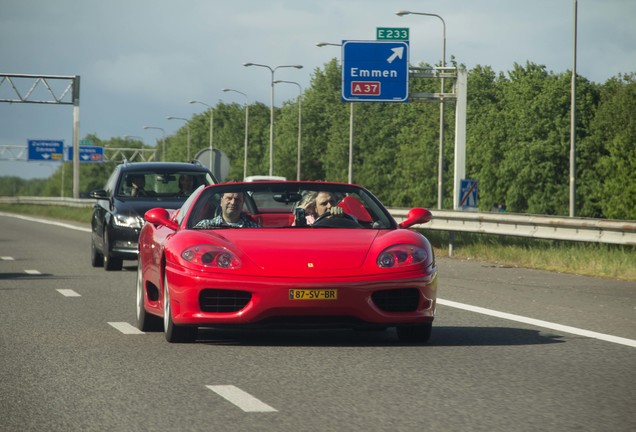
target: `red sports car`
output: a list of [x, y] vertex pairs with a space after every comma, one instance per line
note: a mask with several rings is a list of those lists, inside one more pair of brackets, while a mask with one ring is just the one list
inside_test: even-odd
[[164, 331], [168, 342], [193, 342], [199, 327], [286, 328], [344, 328], [377, 329], [396, 327], [401, 342], [426, 342], [430, 337], [436, 306], [437, 268], [430, 242], [420, 233], [406, 228], [427, 222], [433, 217], [427, 209], [419, 208], [410, 209], [406, 220], [398, 224], [374, 195], [361, 186], [338, 183], [286, 181], [228, 183], [199, 187], [179, 210], [151, 209], [145, 215], [146, 222], [140, 234], [137, 285], [137, 326], [143, 331]]

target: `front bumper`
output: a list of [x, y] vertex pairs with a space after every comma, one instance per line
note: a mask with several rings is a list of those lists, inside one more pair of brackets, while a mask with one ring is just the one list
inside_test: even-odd
[[[186, 269], [167, 266], [166, 271], [170, 296], [173, 322], [178, 325], [215, 326], [237, 325], [242, 326], [276, 326], [280, 327], [299, 326], [364, 327], [432, 323], [435, 313], [437, 289], [437, 269], [423, 275], [421, 270], [380, 276], [324, 278], [317, 280], [292, 278], [240, 277], [215, 274], [213, 278], [206, 275], [194, 274]], [[210, 290], [239, 293], [244, 302], [236, 311], [206, 312], [202, 300]], [[292, 300], [289, 293], [291, 289], [324, 290], [337, 290], [337, 299], [321, 300]], [[411, 307], [386, 307], [392, 303], [393, 294], [408, 293], [408, 301], [413, 302]]]
[[113, 256], [129, 260], [136, 260], [138, 257], [138, 242], [141, 229], [115, 226], [110, 228], [110, 235], [109, 239], [111, 256]]

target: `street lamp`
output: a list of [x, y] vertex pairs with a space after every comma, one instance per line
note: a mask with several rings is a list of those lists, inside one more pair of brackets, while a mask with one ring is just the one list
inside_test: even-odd
[[281, 83], [285, 83], [297, 85], [299, 90], [298, 101], [298, 128], [297, 151], [297, 180], [301, 180], [301, 139], [302, 109], [301, 100], [302, 92], [302, 88], [300, 84], [296, 82], [290, 81], [280, 80], [276, 80], [273, 84]]
[[142, 127], [146, 130], [150, 129], [154, 129], [159, 130], [161, 131], [163, 135], [162, 142], [162, 161], [165, 161], [165, 148], [166, 134], [164, 129], [160, 127], [148, 126], [147, 126]]
[[[437, 205], [438, 209], [442, 209], [443, 197], [443, 158], [444, 136], [444, 100], [443, 96], [444, 92], [444, 79], [442, 76], [441, 81], [440, 108], [440, 129], [439, 148], [438, 171], [438, 201]], [[407, 11], [400, 11], [395, 14], [401, 16], [412, 14], [413, 15], [418, 15], [435, 17], [442, 21], [443, 33], [442, 58], [442, 68], [444, 68], [446, 64], [445, 57], [446, 59], [446, 27], [444, 19], [440, 16], [436, 14]]]
[[276, 70], [280, 68], [293, 68], [300, 69], [304, 67], [301, 65], [282, 65], [274, 67], [262, 64], [250, 63], [244, 63], [243, 66], [248, 67], [252, 66], [263, 67], [269, 69], [271, 73], [271, 90], [270, 113], [270, 138], [269, 161], [269, 175], [272, 176], [273, 174], [273, 151], [274, 129], [274, 75]]
[[573, 64], [571, 78], [571, 95], [570, 136], [570, 158], [569, 162], [570, 166], [569, 173], [570, 177], [569, 198], [569, 216], [574, 218], [576, 209], [576, 161], [575, 157], [576, 135], [576, 76], [577, 54], [577, 13], [578, 7], [577, 0], [574, 0], [574, 5], [573, 17], [574, 21], [573, 36]]
[[336, 46], [340, 47], [343, 45], [341, 44], [325, 42], [320, 42], [315, 45], [319, 47], [330, 46]]
[[214, 108], [210, 105], [206, 103], [194, 100], [192, 100], [188, 103], [193, 104], [200, 104], [205, 106], [209, 108], [210, 110], [210, 115], [209, 138], [209, 148], [210, 152], [209, 156], [210, 162], [210, 168], [212, 171], [213, 139], [213, 128], [214, 112]]
[[190, 161], [190, 140], [191, 135], [189, 121], [185, 118], [171, 116], [167, 116], [166, 119], [171, 120], [181, 120], [185, 122], [186, 123], [187, 131], [187, 161]]
[[[354, 113], [354, 103], [349, 101], [350, 107], [350, 116], [349, 123], [350, 121], [349, 134], [349, 150], [348, 173], [348, 183], [353, 183], [353, 135]], [[341, 47], [342, 44], [331, 43], [327, 42], [320, 42], [316, 44], [319, 47], [330, 46], [334, 46]]]
[[249, 113], [249, 101], [248, 96], [244, 93], [240, 91], [228, 88], [225, 88], [221, 90], [224, 92], [234, 92], [243, 95], [245, 98], [245, 123], [244, 146], [244, 169], [243, 178], [247, 178], [247, 171], [248, 139], [248, 135]]

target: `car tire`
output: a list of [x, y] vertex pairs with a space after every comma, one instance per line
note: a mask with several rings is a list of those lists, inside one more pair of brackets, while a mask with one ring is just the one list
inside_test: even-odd
[[108, 232], [105, 229], [103, 237], [103, 266], [106, 271], [117, 271], [122, 270], [123, 266], [123, 259], [116, 257], [111, 256], [111, 251]]
[[430, 338], [432, 331], [432, 323], [429, 323], [421, 325], [401, 326], [396, 327], [398, 338], [400, 342], [407, 343], [426, 343]]
[[175, 325], [172, 320], [171, 311], [169, 291], [167, 276], [164, 275], [164, 293], [163, 304], [164, 316], [163, 320], [165, 336], [166, 340], [171, 343], [190, 343], [195, 341], [197, 333], [197, 327], [183, 326]]
[[103, 256], [97, 249], [94, 242], [94, 240], [92, 237], [91, 242], [91, 263], [92, 267], [102, 267], [104, 258]]
[[151, 314], [146, 311], [144, 306], [145, 302], [145, 291], [143, 288], [141, 265], [139, 261], [137, 273], [136, 296], [136, 306], [137, 328], [142, 331], [146, 332], [163, 331], [163, 320], [158, 316]]

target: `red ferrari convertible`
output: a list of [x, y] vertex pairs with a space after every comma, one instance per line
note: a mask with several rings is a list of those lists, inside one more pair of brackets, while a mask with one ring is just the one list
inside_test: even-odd
[[437, 267], [430, 243], [422, 234], [406, 228], [430, 221], [432, 213], [422, 208], [413, 208], [399, 225], [374, 195], [361, 186], [337, 183], [285, 181], [264, 181], [244, 183], [228, 183], [199, 187], [178, 210], [152, 209], [145, 214], [145, 224], [140, 234], [137, 285], [137, 326], [142, 331], [164, 331], [168, 342], [193, 342], [199, 327], [281, 328], [334, 328], [381, 329], [396, 327], [401, 342], [425, 342], [430, 338], [436, 305]]

